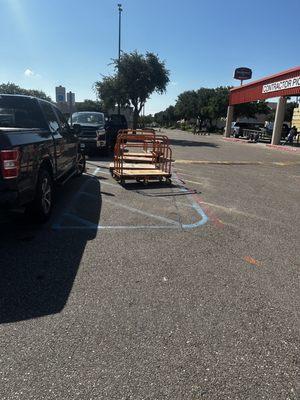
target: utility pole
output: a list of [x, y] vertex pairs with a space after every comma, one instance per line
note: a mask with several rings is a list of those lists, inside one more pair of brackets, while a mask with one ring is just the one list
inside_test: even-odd
[[72, 127], [73, 121], [72, 122], [73, 107], [73, 93], [70, 91], [67, 95], [67, 99], [69, 108], [70, 120], [70, 124]]
[[[119, 37], [118, 54], [118, 63], [120, 63], [121, 51], [121, 14], [123, 10], [122, 8], [122, 4], [118, 4], [119, 18]], [[120, 116], [120, 102], [118, 102], [118, 113]]]

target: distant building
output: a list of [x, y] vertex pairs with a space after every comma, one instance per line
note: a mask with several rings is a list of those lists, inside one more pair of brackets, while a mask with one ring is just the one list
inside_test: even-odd
[[55, 88], [56, 98], [56, 104], [63, 114], [68, 114], [72, 113], [76, 111], [75, 98], [75, 93], [71, 92], [71, 91], [66, 94], [66, 88], [60, 85], [61, 86], [59, 86]]
[[74, 93], [70, 91], [70, 92], [67, 93], [67, 102], [70, 106], [70, 104], [73, 106], [75, 106], [75, 93]]
[[61, 103], [65, 103], [66, 101], [66, 88], [60, 85], [61, 86], [59, 86], [55, 88], [56, 96], [56, 102], [57, 104]]
[[67, 93], [67, 101], [68, 111], [70, 114], [75, 112], [76, 111], [75, 98], [75, 93], [74, 93], [70, 91], [70, 92]]

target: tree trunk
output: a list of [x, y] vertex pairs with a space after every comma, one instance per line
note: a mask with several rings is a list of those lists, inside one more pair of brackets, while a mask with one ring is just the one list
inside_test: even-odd
[[133, 114], [133, 128], [134, 130], [137, 129], [139, 114], [139, 112], [137, 108], [135, 108]]

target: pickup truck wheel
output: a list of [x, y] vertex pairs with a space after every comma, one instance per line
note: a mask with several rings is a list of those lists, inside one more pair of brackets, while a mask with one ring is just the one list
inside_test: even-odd
[[47, 169], [42, 168], [39, 172], [36, 189], [35, 200], [28, 206], [27, 211], [29, 214], [33, 216], [36, 221], [42, 223], [46, 222], [49, 218], [51, 214], [53, 203], [53, 182], [51, 177]]
[[77, 155], [76, 166], [77, 174], [75, 175], [79, 176], [81, 175], [85, 172], [86, 164], [85, 155], [83, 153], [79, 152]]

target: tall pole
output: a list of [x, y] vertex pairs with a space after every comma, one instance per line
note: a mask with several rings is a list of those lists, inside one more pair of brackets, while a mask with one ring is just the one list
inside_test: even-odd
[[70, 123], [71, 127], [73, 125], [72, 122], [73, 122], [72, 119], [72, 108], [73, 110], [72, 103], [72, 93], [70, 90], [69, 95], [69, 107], [70, 119]]
[[[122, 9], [122, 5], [120, 4], [118, 4], [119, 18], [119, 37], [118, 54], [118, 62], [120, 65], [121, 49], [121, 14], [123, 10]], [[120, 102], [118, 102], [118, 113], [120, 116]], [[119, 64], [118, 67], [119, 69]]]

